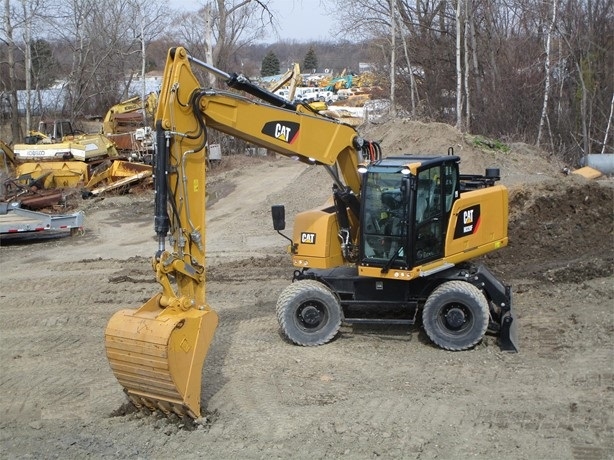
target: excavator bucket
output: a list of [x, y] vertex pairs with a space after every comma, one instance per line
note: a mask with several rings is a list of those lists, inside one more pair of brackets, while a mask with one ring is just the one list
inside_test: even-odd
[[113, 315], [107, 326], [105, 334], [106, 353], [113, 373], [124, 389], [131, 402], [138, 408], [146, 408], [152, 411], [160, 410], [167, 415], [176, 414], [181, 417], [188, 416], [195, 419], [200, 417], [201, 370], [218, 322], [217, 314], [208, 308], [179, 311], [171, 308], [161, 309], [159, 293], [137, 310], [131, 309], [120, 310]]

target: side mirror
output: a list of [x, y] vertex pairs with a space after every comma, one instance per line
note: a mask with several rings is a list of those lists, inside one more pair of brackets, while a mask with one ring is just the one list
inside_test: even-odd
[[282, 205], [273, 205], [271, 208], [272, 217], [273, 221], [273, 227], [275, 231], [280, 231], [285, 229], [285, 207]]

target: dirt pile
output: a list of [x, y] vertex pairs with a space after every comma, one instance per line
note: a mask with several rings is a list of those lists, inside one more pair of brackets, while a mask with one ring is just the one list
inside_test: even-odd
[[490, 264], [510, 278], [530, 278], [555, 282], [578, 282], [605, 276], [611, 276], [614, 272], [614, 188], [580, 178], [569, 177], [559, 181], [550, 181], [536, 185], [515, 187], [510, 192], [509, 247], [489, 256]]
[[500, 142], [472, 135], [465, 135], [450, 125], [439, 123], [426, 123], [404, 119], [394, 119], [381, 124], [366, 124], [359, 130], [365, 138], [380, 142], [385, 156], [409, 154], [431, 154], [446, 155], [451, 147], [454, 153], [461, 157], [461, 174], [483, 174], [486, 168], [499, 167], [503, 183], [511, 184], [541, 181], [545, 177], [559, 176], [562, 168], [560, 163], [542, 151], [526, 144], [518, 143], [507, 145]]

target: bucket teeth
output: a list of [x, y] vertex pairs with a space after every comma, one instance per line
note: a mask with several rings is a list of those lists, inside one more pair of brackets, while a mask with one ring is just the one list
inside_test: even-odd
[[184, 405], [162, 400], [158, 400], [134, 394], [125, 389], [123, 389], [129, 401], [140, 411], [146, 410], [152, 413], [158, 412], [163, 414], [167, 417], [171, 417], [175, 415], [182, 418], [187, 416], [194, 419], [199, 418]]

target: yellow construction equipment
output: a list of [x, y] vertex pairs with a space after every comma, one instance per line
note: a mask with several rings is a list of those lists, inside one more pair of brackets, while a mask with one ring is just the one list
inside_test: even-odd
[[295, 97], [296, 88], [302, 85], [302, 78], [300, 70], [300, 67], [298, 63], [293, 63], [290, 68], [281, 76], [279, 80], [274, 82], [274, 84], [269, 88], [270, 92], [274, 93], [282, 89], [287, 85], [287, 93], [284, 97], [290, 101], [293, 101]]
[[[423, 156], [402, 155], [383, 159], [378, 144], [362, 140], [354, 128], [312, 111], [307, 104], [294, 104], [251, 83], [246, 77], [221, 71], [189, 55], [184, 48], [173, 48], [168, 53], [156, 119], [155, 211], [154, 226], [159, 245], [151, 263], [162, 290], [139, 309], [123, 309], [112, 316], [105, 331], [105, 345], [111, 369], [135, 406], [195, 418], [201, 415], [200, 398], [202, 366], [219, 319], [205, 300], [205, 199], [207, 128], [215, 129], [308, 164], [318, 164], [327, 169], [333, 181], [332, 200], [320, 207], [297, 215], [289, 249], [295, 269], [292, 282], [280, 295], [276, 311], [281, 333], [296, 345], [311, 346], [327, 343], [337, 335], [342, 322], [413, 324], [421, 317], [425, 331], [435, 344], [449, 350], [464, 350], [479, 344], [487, 330], [497, 335], [502, 350], [517, 351], [510, 287], [503, 284], [485, 267], [469, 260], [507, 245], [508, 196], [506, 188], [498, 184], [498, 169], [488, 169], [485, 175], [460, 175], [457, 155]], [[262, 100], [258, 102], [233, 92], [202, 88], [191, 67], [196, 64], [225, 79], [228, 86]], [[284, 206], [273, 206], [274, 229], [281, 233], [285, 226]], [[389, 319], [390, 310], [403, 310], [404, 316]]]
[[136, 160], [151, 163], [153, 151], [153, 137], [152, 133], [153, 121], [158, 101], [157, 93], [151, 92], [143, 99], [139, 96], [132, 97], [113, 106], [108, 110], [103, 120], [102, 129], [102, 134], [114, 143], [119, 153], [127, 155]]
[[30, 131], [23, 144], [16, 144], [13, 149], [3, 143], [2, 149], [6, 158], [13, 164], [15, 177], [31, 182], [35, 182], [44, 189], [54, 189], [83, 187], [90, 192], [86, 196], [94, 195], [141, 180], [152, 175], [152, 166], [130, 161], [120, 156], [114, 142], [101, 133], [85, 134], [75, 132], [70, 121], [57, 120], [52, 122], [40, 121], [38, 131]]
[[17, 177], [28, 177], [32, 180], [42, 180], [44, 188], [65, 188], [81, 186], [90, 180], [90, 168], [106, 159], [118, 159], [118, 153], [113, 143], [101, 134], [80, 134], [73, 130], [72, 125], [69, 121], [61, 120], [54, 121], [40, 121], [38, 131], [30, 131], [26, 137], [25, 143], [15, 144], [13, 148], [15, 173]]

